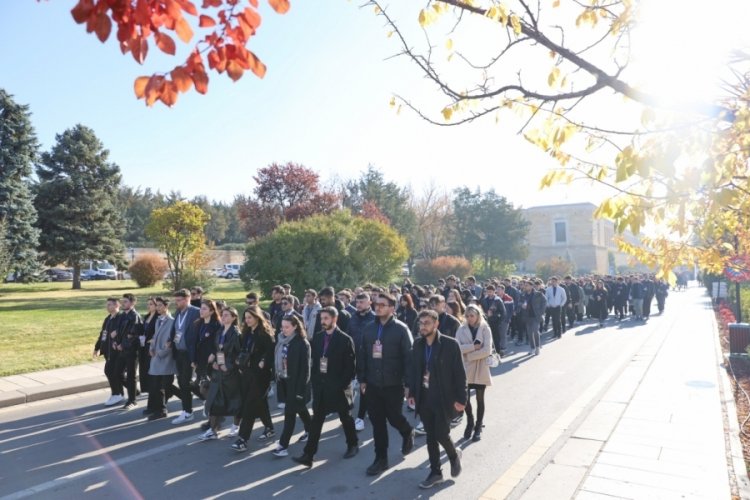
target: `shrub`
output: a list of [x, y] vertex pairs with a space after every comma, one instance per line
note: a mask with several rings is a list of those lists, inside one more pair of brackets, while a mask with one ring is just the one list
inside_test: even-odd
[[575, 271], [575, 266], [571, 261], [558, 257], [553, 257], [548, 261], [541, 261], [536, 264], [536, 275], [544, 280], [546, 280], [553, 276], [557, 276], [561, 278], [567, 275], [573, 274]]
[[156, 254], [147, 254], [138, 258], [130, 265], [129, 270], [132, 278], [137, 284], [141, 288], [149, 287], [164, 279], [164, 275], [167, 270], [167, 263], [165, 259]]
[[445, 278], [450, 275], [455, 275], [461, 280], [472, 273], [472, 265], [466, 258], [457, 256], [442, 256], [431, 260], [424, 260], [417, 263], [414, 267], [415, 278], [417, 283], [426, 284], [434, 284], [439, 278]]

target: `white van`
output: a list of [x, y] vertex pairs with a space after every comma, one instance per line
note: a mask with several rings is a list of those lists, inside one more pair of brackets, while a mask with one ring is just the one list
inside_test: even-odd
[[239, 274], [241, 266], [241, 264], [224, 264], [222, 271], [220, 272], [219, 277], [228, 279], [232, 279], [239, 278]]
[[92, 261], [86, 261], [82, 263], [81, 272], [81, 280], [117, 280], [117, 273], [116, 269], [112, 264], [105, 260], [101, 261], [94, 260]]

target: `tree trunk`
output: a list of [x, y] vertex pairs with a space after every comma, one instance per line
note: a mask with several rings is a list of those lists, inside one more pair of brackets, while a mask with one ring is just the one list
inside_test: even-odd
[[73, 276], [72, 289], [77, 290], [77, 289], [81, 289], [81, 281], [80, 276], [81, 272], [81, 268], [80, 264], [74, 264], [73, 269]]

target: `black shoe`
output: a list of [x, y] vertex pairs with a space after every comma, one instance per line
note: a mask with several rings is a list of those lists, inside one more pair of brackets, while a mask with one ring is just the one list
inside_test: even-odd
[[303, 453], [303, 455], [291, 458], [296, 462], [305, 466], [309, 468], [311, 468], [313, 464], [313, 457], [312, 457], [305, 453]]
[[155, 413], [154, 410], [147, 408], [143, 410], [142, 414], [145, 416], [149, 416]]
[[402, 450], [402, 455], [407, 455], [413, 450], [414, 446], [415, 432], [412, 428], [407, 435], [403, 437]]
[[359, 450], [359, 446], [357, 445], [351, 445], [353, 446], [348, 446], [347, 450], [343, 457], [345, 459], [347, 459], [352, 458], [358, 454]]
[[477, 442], [481, 440], [481, 432], [482, 426], [480, 425], [478, 425], [475, 430], [472, 439], [473, 442]]
[[242, 438], [238, 438], [232, 446], [230, 447], [234, 450], [238, 452], [244, 452], [248, 449], [246, 440]]
[[207, 431], [211, 426], [210, 422], [203, 422], [205, 423], [201, 424], [200, 429], [203, 431]]
[[367, 475], [371, 476], [375, 476], [380, 474], [385, 471], [389, 468], [388, 463], [386, 458], [376, 458], [375, 460], [366, 470]]
[[460, 449], [456, 449], [457, 456], [454, 459], [450, 460], [451, 472], [451, 477], [455, 478], [459, 476], [462, 470], [461, 459], [462, 455], [462, 451]]
[[431, 471], [427, 478], [423, 481], [418, 484], [421, 489], [427, 489], [431, 488], [436, 485], [441, 483], [444, 481], [442, 473], [437, 473]]
[[152, 414], [148, 416], [148, 420], [151, 421], [152, 421], [164, 418], [168, 417], [167, 416], [167, 414], [162, 412], [163, 413], [152, 413]]
[[474, 429], [474, 424], [473, 422], [471, 423], [467, 423], [464, 434], [464, 439], [468, 441], [471, 437], [472, 433]]

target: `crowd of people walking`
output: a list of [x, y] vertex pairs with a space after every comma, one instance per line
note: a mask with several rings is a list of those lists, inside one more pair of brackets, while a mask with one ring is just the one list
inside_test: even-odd
[[[257, 440], [271, 442], [277, 435], [268, 401], [274, 394], [285, 418], [272, 455], [287, 457], [298, 417], [304, 429], [298, 441], [304, 443], [303, 452], [292, 459], [311, 468], [319, 447], [323, 424], [329, 414], [337, 414], [345, 435], [345, 460], [359, 453], [359, 432], [365, 429], [367, 416], [372, 426], [375, 456], [366, 473], [375, 477], [389, 468], [389, 425], [400, 433], [402, 455], [412, 452], [416, 434], [425, 435], [430, 466], [429, 476], [418, 485], [427, 489], [443, 481], [439, 447], [446, 451], [452, 478], [461, 474], [461, 451], [450, 438], [450, 429], [465, 420], [464, 440], [480, 441], [485, 423], [485, 392], [493, 383], [491, 370], [512, 347], [527, 344], [530, 357], [541, 354], [541, 334], [551, 329], [556, 340], [576, 324], [592, 318], [601, 326], [612, 316], [616, 320], [648, 321], [654, 299], [661, 314], [669, 291], [668, 283], [649, 276], [634, 275], [623, 277], [551, 277], [545, 282], [536, 278], [491, 279], [480, 285], [473, 276], [462, 280], [452, 275], [434, 285], [416, 285], [407, 280], [400, 286], [379, 287], [368, 285], [336, 292], [332, 287], [305, 291], [302, 300], [293, 295], [289, 284], [272, 288], [270, 305], [263, 310], [257, 292], [248, 293], [243, 313], [221, 301], [205, 298], [202, 287], [177, 291], [170, 296], [148, 297], [143, 316], [136, 311], [137, 299], [132, 293], [106, 300], [107, 313], [94, 348], [94, 356], [103, 356], [111, 393], [104, 405], [136, 409], [138, 393], [149, 393], [144, 415], [151, 421], [167, 418], [167, 402], [173, 397], [180, 399], [181, 411], [170, 423], [178, 425], [194, 421], [193, 399], [205, 400], [201, 441], [217, 440], [224, 425], [229, 423], [228, 436], [236, 438], [231, 448], [239, 453], [247, 451], [256, 419], [263, 425]], [[404, 415], [404, 403], [421, 420], [415, 428]]]

